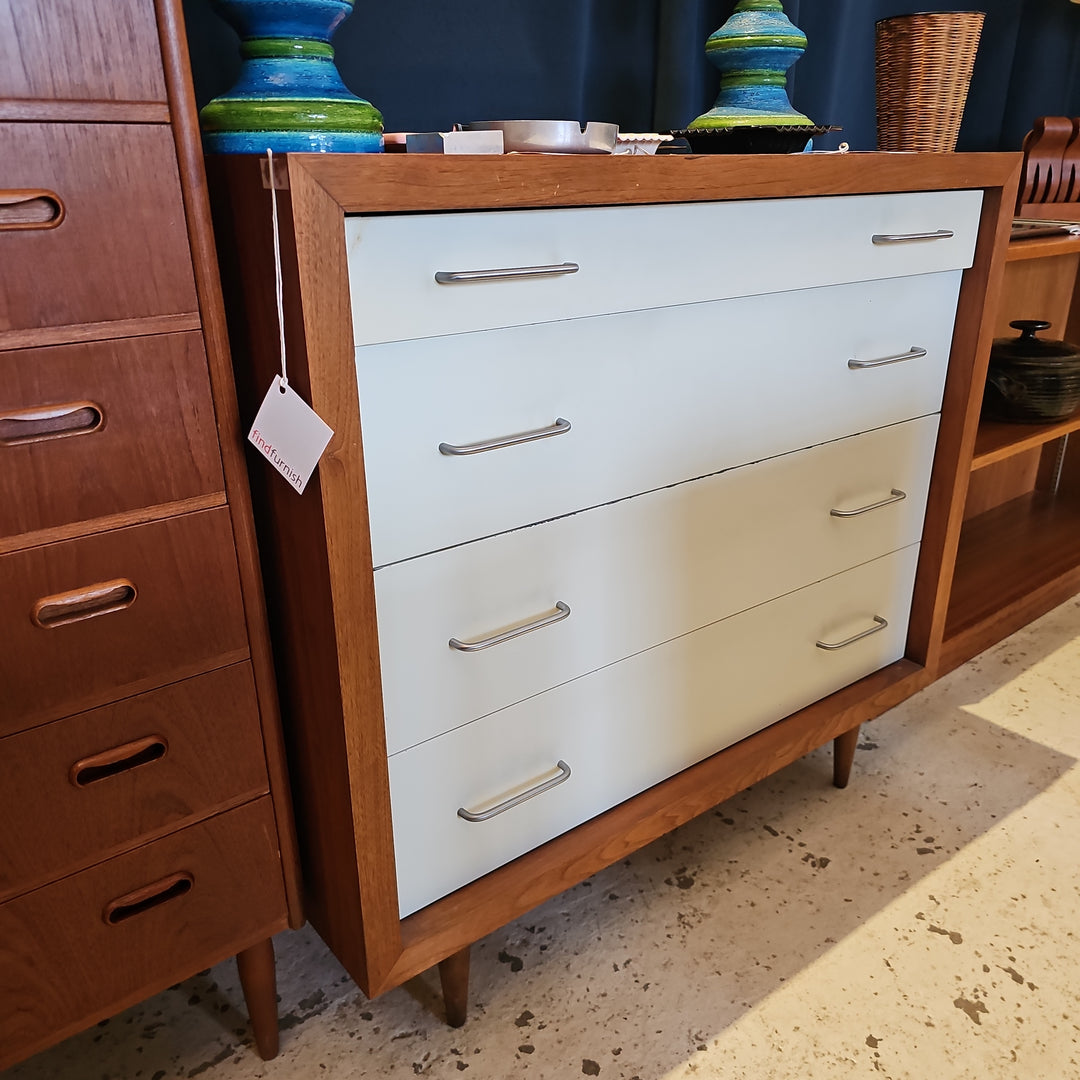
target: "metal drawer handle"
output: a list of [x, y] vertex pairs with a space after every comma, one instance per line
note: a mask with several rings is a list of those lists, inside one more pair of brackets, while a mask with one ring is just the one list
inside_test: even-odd
[[872, 234], [872, 242], [876, 245], [903, 243], [951, 238], [955, 235], [952, 230], [940, 229], [932, 231], [891, 234]]
[[111, 901], [103, 911], [103, 918], [108, 925], [115, 925], [190, 892], [194, 884], [193, 875], [187, 872], [178, 872]]
[[68, 777], [76, 787], [85, 787], [163, 758], [168, 751], [168, 742], [163, 736], [151, 735], [113, 748], [83, 759], [72, 765]]
[[448, 646], [459, 651], [469, 653], [479, 651], [505, 642], [550, 625], [560, 622], [569, 616], [571, 612], [570, 606], [559, 600], [555, 605], [556, 611], [536, 620], [487, 638], [467, 642], [456, 638], [449, 639]]
[[38, 230], [55, 228], [63, 221], [65, 214], [64, 204], [54, 192], [42, 189], [0, 191], [0, 231], [34, 229]]
[[820, 641], [815, 642], [818, 648], [829, 651], [841, 649], [883, 630], [888, 626], [888, 622], [882, 617], [874, 615], [873, 620], [876, 625], [866, 630], [852, 636], [842, 641], [833, 643]]
[[558, 417], [553, 425], [520, 434], [487, 441], [463, 445], [440, 443], [438, 448], [440, 453], [449, 456], [464, 456], [521, 444], [565, 434], [571, 430], [571, 422]]
[[498, 804], [486, 811], [475, 813], [463, 808], [457, 809], [457, 815], [469, 822], [481, 822], [489, 820], [567, 781], [571, 775], [571, 770], [565, 761], [560, 759], [557, 763], [558, 775], [503, 802]]
[[927, 355], [927, 350], [913, 345], [907, 352], [900, 354], [867, 360], [852, 358], [848, 360], [848, 367], [853, 370], [857, 369], [872, 368], [924, 357]]
[[843, 510], [834, 508], [829, 511], [831, 516], [843, 518], [853, 517], [893, 504], [906, 499], [906, 492], [893, 488], [890, 493], [890, 497], [852, 510]]
[[48, 596], [37, 601], [31, 614], [32, 621], [42, 629], [54, 628], [102, 615], [122, 610], [132, 605], [137, 597], [137, 590], [133, 583], [123, 578]]
[[11, 411], [0, 414], [0, 445], [13, 446], [34, 442], [92, 433], [100, 429], [104, 422], [104, 414], [100, 406], [88, 401], [53, 406]]
[[578, 264], [569, 262], [560, 264], [490, 269], [484, 270], [450, 272], [444, 271], [436, 272], [434, 276], [435, 281], [440, 284], [455, 284], [482, 281], [523, 279], [527, 278], [560, 276], [576, 273], [580, 268]]

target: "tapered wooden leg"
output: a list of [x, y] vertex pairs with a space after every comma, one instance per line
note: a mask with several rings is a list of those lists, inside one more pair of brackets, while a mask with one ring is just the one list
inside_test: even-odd
[[860, 732], [860, 727], [855, 728], [839, 736], [834, 739], [834, 785], [838, 788], [845, 788], [848, 783]]
[[248, 1011], [257, 1051], [263, 1060], [270, 1060], [278, 1054], [279, 1038], [275, 961], [271, 938], [236, 955], [240, 981]]
[[463, 1026], [467, 1018], [470, 945], [441, 961], [439, 965], [439, 972], [447, 1021], [448, 1025], [454, 1028]]

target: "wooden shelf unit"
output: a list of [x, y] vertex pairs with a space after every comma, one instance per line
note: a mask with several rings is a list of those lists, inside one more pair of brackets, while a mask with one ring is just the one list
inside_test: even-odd
[[[951, 670], [1080, 591], [1080, 456], [1068, 437], [1080, 428], [1080, 413], [1057, 423], [1039, 425], [980, 420], [971, 463], [971, 475], [947, 614], [939, 674]], [[993, 323], [996, 337], [1013, 334], [1008, 323], [1018, 318], [1038, 318], [1051, 322], [1051, 336], [1074, 341], [1080, 328], [1080, 303], [1076, 302], [1080, 267], [1080, 235], [1014, 241], [1007, 249], [1002, 294]]]

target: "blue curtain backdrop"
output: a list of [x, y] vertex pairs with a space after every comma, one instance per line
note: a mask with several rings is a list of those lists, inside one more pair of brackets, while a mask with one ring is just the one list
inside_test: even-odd
[[[729, 17], [733, 0], [359, 0], [334, 41], [344, 82], [383, 111], [387, 130], [445, 130], [456, 122], [485, 119], [552, 118], [616, 122], [626, 132], [680, 128], [713, 104], [719, 80], [704, 58], [704, 39]], [[790, 93], [795, 106], [819, 123], [842, 125], [844, 133], [816, 144], [823, 148], [844, 139], [856, 150], [875, 146], [874, 23], [880, 18], [923, 10], [985, 10], [986, 18], [958, 147], [962, 150], [1017, 149], [1036, 115], [1080, 115], [1080, 5], [1061, 0], [977, 0], [976, 4], [943, 0], [785, 0], [786, 13], [809, 37], [809, 50], [790, 73]], [[210, 0], [184, 0], [199, 105], [231, 86], [238, 64], [235, 36], [213, 11]]]

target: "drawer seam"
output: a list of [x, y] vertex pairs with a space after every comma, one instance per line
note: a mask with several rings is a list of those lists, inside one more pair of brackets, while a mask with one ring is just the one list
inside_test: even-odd
[[387, 755], [388, 760], [449, 733], [460, 730], [478, 721], [497, 714], [524, 702], [541, 696], [551, 690], [567, 685], [628, 660], [744, 614], [860, 568], [894, 556], [900, 552], [920, 547], [921, 540], [911, 544], [902, 545], [823, 577], [805, 582], [798, 587], [748, 606], [721, 618], [700, 625], [601, 665], [516, 700], [472, 718], [466, 722], [418, 741]]

